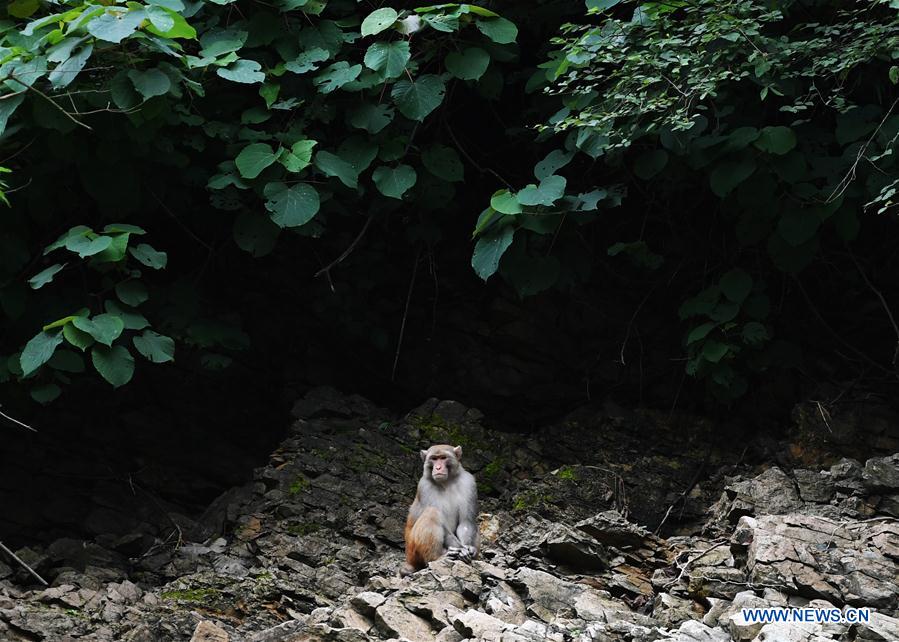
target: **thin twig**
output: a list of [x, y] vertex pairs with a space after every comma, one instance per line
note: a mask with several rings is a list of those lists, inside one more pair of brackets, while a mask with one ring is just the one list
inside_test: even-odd
[[32, 568], [1, 542], [0, 543], [0, 548], [19, 564], [27, 570], [32, 575], [45, 586], [49, 586], [49, 583], [45, 580]]
[[873, 285], [860, 264], [850, 249], [847, 247], [849, 255], [862, 278], [871, 291], [877, 296], [881, 303], [893, 328], [897, 338], [897, 343], [891, 363], [895, 366], [897, 362], [897, 357], [899, 357], [899, 327], [889, 306], [884, 296], [880, 290]]
[[32, 427], [16, 419], [1, 411], [0, 412], [0, 416], [1, 416], [11, 422], [33, 432], [37, 433], [38, 431]]
[[147, 190], [160, 206], [185, 232], [209, 251], [212, 252], [213, 248], [190, 229], [161, 199], [152, 189], [147, 188]]
[[44, 99], [60, 111], [75, 124], [88, 130], [93, 132], [93, 128], [77, 119], [70, 113], [63, 108], [50, 97], [46, 94], [35, 87], [31, 86], [20, 80], [13, 74], [9, 74], [9, 79], [13, 80], [24, 86], [26, 90], [36, 93], [39, 96]]
[[446, 121], [443, 122], [450, 137], [457, 148], [469, 162], [476, 169], [481, 173], [491, 173], [503, 183], [509, 190], [513, 189], [511, 184], [507, 181], [499, 174], [494, 170], [490, 168], [485, 168], [478, 164], [461, 145], [455, 135], [452, 129]]
[[843, 194], [855, 178], [857, 167], [862, 158], [864, 158], [868, 148], [887, 120], [899, 102], [899, 97], [892, 104], [877, 127], [858, 152], [855, 160], [849, 170], [840, 182], [839, 182], [825, 202], [826, 203], [831, 203]]
[[626, 365], [625, 358], [625, 349], [630, 336], [631, 330], [635, 320], [641, 310], [657, 286], [655, 284], [644, 297], [635, 310], [630, 320], [626, 329], [626, 333], [620, 348], [619, 360], [622, 365]]
[[[348, 257], [362, 239], [370, 225], [373, 219], [373, 216], [369, 216], [359, 233], [343, 253], [330, 263], [316, 272], [313, 277], [317, 277], [323, 274], [327, 275], [330, 282], [330, 270]], [[334, 290], [332, 283], [331, 289]]]
[[397, 342], [397, 346], [391, 374], [391, 381], [395, 381], [395, 377], [406, 325], [407, 318], [416, 279], [421, 251], [420, 247], [416, 254], [412, 273], [407, 294], [404, 310]]

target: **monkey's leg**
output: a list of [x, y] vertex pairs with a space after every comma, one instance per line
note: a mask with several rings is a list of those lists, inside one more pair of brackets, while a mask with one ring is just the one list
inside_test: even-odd
[[419, 517], [409, 529], [407, 522], [406, 555], [406, 564], [401, 571], [401, 575], [407, 575], [426, 566], [428, 562], [438, 559], [444, 552], [443, 542], [444, 538], [444, 529], [439, 511], [434, 506], [425, 509]]

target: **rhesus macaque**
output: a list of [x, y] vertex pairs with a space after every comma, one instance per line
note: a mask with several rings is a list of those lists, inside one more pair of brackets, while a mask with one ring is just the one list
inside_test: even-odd
[[448, 445], [435, 445], [420, 452], [423, 462], [423, 474], [418, 483], [415, 499], [410, 508], [405, 528], [406, 563], [399, 573], [404, 576], [424, 567], [430, 562], [446, 554], [469, 561], [477, 555], [479, 543], [477, 520], [478, 512], [477, 488], [474, 476], [461, 466], [462, 448]]

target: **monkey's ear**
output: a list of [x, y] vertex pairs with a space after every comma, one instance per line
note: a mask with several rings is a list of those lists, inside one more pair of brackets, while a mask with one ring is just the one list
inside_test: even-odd
[[423, 462], [426, 461], [427, 457], [427, 450], [421, 450], [420, 453], [421, 458]]
[[456, 446], [453, 450], [457, 460], [461, 460], [462, 456], [462, 447], [460, 446]]

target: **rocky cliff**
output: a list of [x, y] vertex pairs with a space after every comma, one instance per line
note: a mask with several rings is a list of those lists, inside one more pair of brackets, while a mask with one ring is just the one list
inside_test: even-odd
[[[20, 560], [51, 584], [44, 588], [23, 566], [6, 557], [0, 564], [0, 640], [164, 642], [282, 642], [306, 640], [478, 640], [751, 641], [899, 640], [899, 453], [808, 468], [747, 465], [743, 445], [715, 442], [713, 427], [706, 422], [610, 408], [573, 415], [563, 422], [527, 436], [484, 430], [484, 416], [457, 403], [432, 400], [400, 419], [362, 399], [319, 388], [296, 404], [290, 434], [248, 484], [225, 493], [198, 520], [172, 519], [168, 539], [139, 534], [98, 536], [90, 541], [67, 539], [15, 551]], [[437, 441], [464, 445], [466, 467], [479, 477], [483, 554], [472, 564], [443, 559], [406, 579], [396, 577], [402, 558], [402, 526], [419, 470], [418, 448]], [[828, 623], [749, 623], [740, 609], [766, 606], [871, 607], [870, 621], [852, 625]]]

